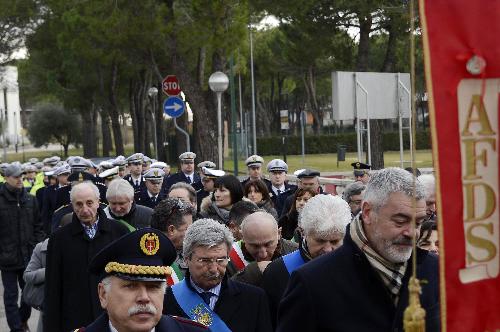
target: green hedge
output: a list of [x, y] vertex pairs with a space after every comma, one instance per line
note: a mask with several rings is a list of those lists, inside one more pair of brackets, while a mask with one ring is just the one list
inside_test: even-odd
[[[357, 137], [355, 132], [350, 133], [341, 133], [333, 135], [307, 135], [305, 138], [305, 149], [307, 154], [332, 153], [336, 153], [338, 144], [345, 145], [348, 152], [355, 152], [357, 149]], [[283, 153], [282, 136], [274, 136], [272, 137], [265, 137], [257, 139], [258, 150], [260, 155], [279, 155]], [[396, 151], [400, 149], [399, 140], [399, 132], [385, 132], [383, 139], [383, 151]], [[416, 149], [431, 149], [430, 131], [426, 130], [422, 130], [416, 132]], [[301, 136], [289, 136], [287, 139], [287, 154], [301, 154]], [[408, 133], [406, 132], [403, 138], [405, 149], [409, 149], [409, 142]]]

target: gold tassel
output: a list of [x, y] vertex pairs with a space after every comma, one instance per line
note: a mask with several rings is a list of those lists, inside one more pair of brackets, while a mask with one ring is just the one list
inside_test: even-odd
[[419, 297], [421, 290], [420, 282], [417, 278], [412, 276], [409, 281], [409, 306], [405, 309], [404, 314], [404, 332], [425, 332], [425, 318], [426, 312], [421, 306]]

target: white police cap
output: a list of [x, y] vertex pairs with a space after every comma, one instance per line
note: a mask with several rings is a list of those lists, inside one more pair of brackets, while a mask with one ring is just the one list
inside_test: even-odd
[[214, 169], [216, 168], [216, 164], [214, 162], [210, 161], [203, 161], [197, 164], [198, 169], [199, 168], [201, 168], [205, 167], [209, 169]]
[[170, 166], [167, 163], [159, 161], [156, 162], [152, 163], [150, 166], [150, 168], [157, 168], [162, 169]]
[[126, 157], [126, 161], [128, 164], [133, 163], [142, 163], [144, 160], [144, 155], [141, 153], [135, 153], [133, 154], [127, 158]]
[[185, 152], [180, 155], [179, 156], [179, 160], [184, 161], [194, 161], [195, 157], [196, 159], [196, 154], [192, 152]]
[[212, 169], [206, 167], [202, 167], [202, 172], [204, 176], [204, 177], [211, 178], [216, 178], [221, 177], [225, 175], [225, 171]]
[[112, 178], [118, 176], [119, 170], [119, 166], [115, 166], [100, 173], [99, 176], [100, 178], [107, 179]]
[[246, 159], [245, 163], [247, 167], [258, 166], [262, 166], [263, 162], [264, 164], [264, 159], [260, 156], [256, 155], [252, 155]]
[[144, 179], [147, 180], [160, 180], [164, 178], [165, 174], [165, 173], [162, 169], [156, 168], [150, 168], [144, 175]]
[[268, 172], [288, 172], [288, 166], [283, 160], [279, 159], [273, 159], [268, 163], [267, 168]]

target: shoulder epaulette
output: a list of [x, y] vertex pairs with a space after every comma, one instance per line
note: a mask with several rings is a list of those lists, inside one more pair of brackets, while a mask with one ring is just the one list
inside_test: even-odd
[[60, 210], [69, 206], [69, 204], [65, 204], [67, 205], [63, 205], [55, 210], [54, 209], [54, 213], [58, 212]]
[[208, 330], [208, 327], [203, 324], [200, 323], [192, 320], [177, 316], [172, 315], [171, 317], [176, 320], [180, 322], [190, 324], [190, 325], [202, 328]]

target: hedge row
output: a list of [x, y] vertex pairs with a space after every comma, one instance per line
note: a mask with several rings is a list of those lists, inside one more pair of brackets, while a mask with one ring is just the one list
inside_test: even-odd
[[[338, 144], [345, 145], [348, 152], [353, 152], [357, 151], [357, 137], [355, 132], [349, 133], [340, 133], [332, 135], [309, 135], [305, 136], [305, 149], [307, 154], [332, 153], [336, 153]], [[279, 155], [283, 153], [282, 136], [271, 136], [257, 139], [258, 150], [260, 155]], [[383, 151], [397, 151], [400, 149], [399, 132], [385, 132], [383, 135]], [[426, 130], [422, 130], [416, 132], [416, 149], [431, 149], [430, 131]], [[301, 136], [287, 136], [287, 154], [301, 154]], [[404, 148], [409, 149], [409, 135], [407, 132], [403, 134]]]

